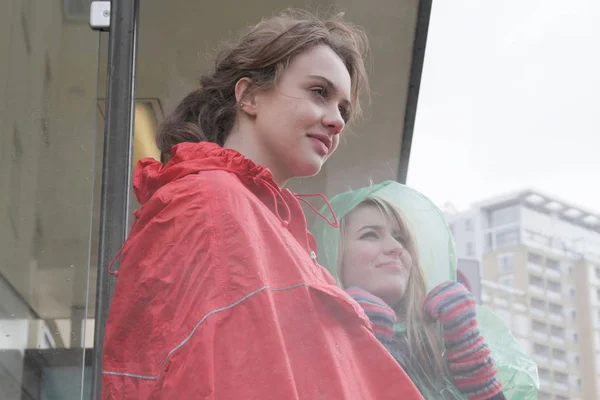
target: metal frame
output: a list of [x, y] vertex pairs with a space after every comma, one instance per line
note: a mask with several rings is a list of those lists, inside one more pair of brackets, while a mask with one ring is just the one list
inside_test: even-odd
[[102, 174], [102, 192], [101, 197], [99, 247], [94, 342], [94, 356], [92, 366], [92, 400], [100, 400], [102, 385], [102, 358], [106, 323], [112, 295], [116, 281], [108, 272], [108, 265], [118, 252], [125, 240], [128, 228], [129, 189], [131, 182], [131, 168], [135, 91], [135, 74], [137, 51], [137, 40], [139, 13], [139, 0], [112, 0], [108, 59], [105, 135]]
[[404, 121], [404, 129], [401, 144], [397, 181], [406, 185], [413, 136], [422, 74], [432, 5], [432, 0], [420, 0], [418, 5], [417, 18], [412, 60]]

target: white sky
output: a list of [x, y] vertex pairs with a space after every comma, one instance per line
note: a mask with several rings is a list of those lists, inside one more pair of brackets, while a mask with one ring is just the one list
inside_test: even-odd
[[423, 192], [439, 205], [450, 202], [461, 210], [479, 200], [528, 187], [535, 188], [600, 214], [600, 0], [435, 0], [433, 5], [407, 184]]

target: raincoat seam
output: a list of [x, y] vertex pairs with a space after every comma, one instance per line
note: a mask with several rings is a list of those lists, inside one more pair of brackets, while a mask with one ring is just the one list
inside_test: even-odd
[[113, 371], [103, 371], [103, 375], [110, 375], [127, 377], [148, 380], [157, 380], [163, 373], [165, 367], [171, 357], [175, 352], [183, 347], [195, 334], [197, 330], [203, 322], [205, 322], [208, 317], [217, 313], [231, 309], [249, 299], [255, 295], [265, 290], [276, 291], [281, 291], [293, 289], [303, 286], [310, 287], [309, 283], [303, 282], [283, 287], [271, 287], [270, 285], [266, 285], [248, 294], [231, 304], [211, 311], [204, 315], [200, 320], [193, 328], [190, 334], [183, 339], [180, 343], [171, 350], [170, 350], [162, 364], [160, 373], [156, 375], [145, 375]]

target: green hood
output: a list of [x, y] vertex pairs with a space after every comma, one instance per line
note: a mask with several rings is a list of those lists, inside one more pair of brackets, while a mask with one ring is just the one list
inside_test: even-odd
[[[394, 181], [385, 181], [379, 184], [345, 192], [334, 197], [329, 201], [339, 221], [352, 210], [371, 195], [386, 200], [400, 209], [415, 235], [415, 241], [418, 245], [419, 257], [426, 276], [429, 289], [442, 282], [450, 280], [456, 280], [456, 260], [453, 240], [443, 214], [429, 199], [417, 191]], [[330, 271], [340, 284], [337, 272], [339, 239], [339, 229], [331, 226], [324, 219], [319, 218], [312, 228], [312, 232], [317, 242], [319, 259], [319, 263]], [[330, 221], [332, 217], [329, 208], [325, 206], [321, 211]]]
[[[417, 191], [394, 181], [386, 181], [379, 184], [345, 192], [332, 198], [330, 203], [338, 219], [341, 219], [368, 197], [372, 195], [385, 200], [399, 208], [413, 231], [418, 248], [421, 264], [427, 279], [429, 289], [444, 281], [456, 280], [457, 264], [453, 239], [442, 212], [426, 197]], [[491, 355], [498, 369], [497, 378], [502, 382], [505, 398], [515, 400], [535, 400], [539, 389], [539, 379], [536, 364], [513, 336], [504, 322], [491, 310], [483, 306], [477, 306], [477, 313], [480, 331], [491, 351]], [[311, 230], [316, 239], [319, 256], [319, 263], [330, 271], [341, 287], [337, 272], [339, 237], [339, 229], [331, 226], [323, 219], [319, 217]], [[424, 386], [414, 371], [414, 366], [402, 365], [425, 395]], [[449, 394], [451, 398], [463, 399], [453, 384], [443, 384], [447, 387], [441, 392]], [[329, 208], [325, 206], [321, 211], [328, 219], [333, 220]], [[425, 398], [429, 400], [438, 399], [445, 396], [427, 394]], [[395, 327], [398, 335], [405, 329], [399, 322]]]

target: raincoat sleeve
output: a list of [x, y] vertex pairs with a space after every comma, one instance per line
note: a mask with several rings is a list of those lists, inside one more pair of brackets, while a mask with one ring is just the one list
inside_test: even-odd
[[[103, 364], [103, 399], [214, 398], [225, 374], [221, 371], [229, 365], [236, 349], [226, 355], [222, 365], [216, 364], [217, 354], [223, 347], [222, 340], [231, 340], [231, 335], [224, 337], [215, 335], [218, 325], [209, 319], [210, 314], [234, 302], [232, 292], [223, 286], [230, 280], [226, 272], [227, 265], [219, 245], [221, 232], [215, 225], [213, 205], [201, 190], [193, 190], [176, 184], [169, 192], [161, 196], [157, 195], [144, 205], [122, 253], [118, 280], [111, 305], [107, 324]], [[245, 355], [243, 351], [238, 356], [242, 363]], [[228, 398], [227, 392], [221, 398]]]
[[515, 400], [536, 400], [539, 389], [539, 380], [537, 366], [530, 356], [529, 357], [505, 324], [492, 310], [484, 306], [478, 306], [476, 311], [480, 331], [491, 351], [491, 355], [498, 370], [497, 377], [503, 385], [503, 393], [506, 399]]

